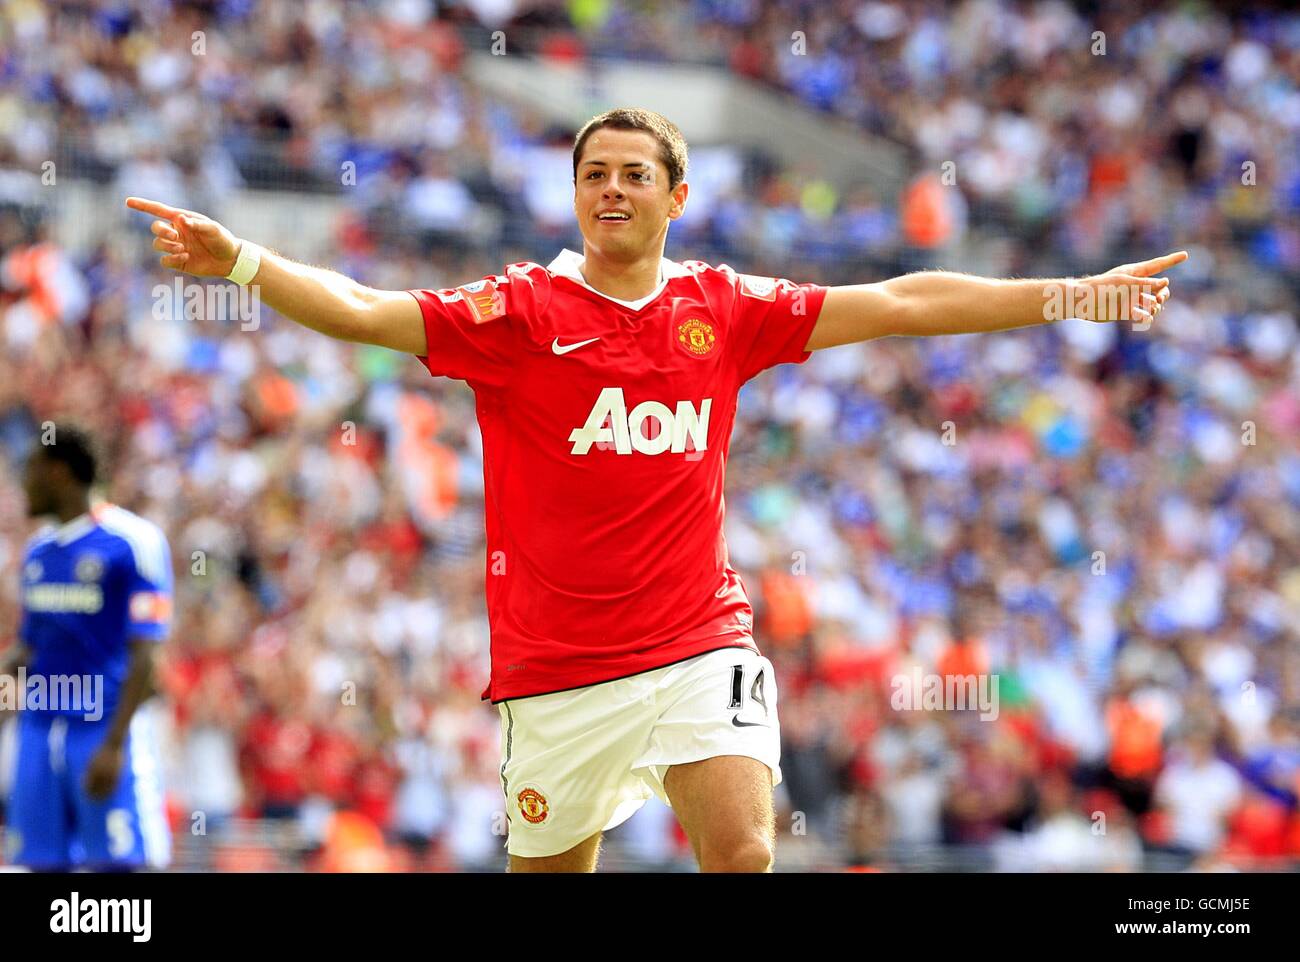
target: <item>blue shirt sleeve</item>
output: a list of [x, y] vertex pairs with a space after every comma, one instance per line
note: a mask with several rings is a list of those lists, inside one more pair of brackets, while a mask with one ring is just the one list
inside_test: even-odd
[[172, 611], [173, 579], [170, 552], [166, 539], [160, 530], [154, 527], [149, 538], [145, 539], [127, 554], [127, 637], [163, 641], [170, 627]]

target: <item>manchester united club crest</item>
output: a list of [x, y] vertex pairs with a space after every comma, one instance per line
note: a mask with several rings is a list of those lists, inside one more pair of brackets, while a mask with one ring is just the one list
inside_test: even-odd
[[534, 825], [542, 824], [549, 817], [549, 804], [545, 796], [534, 787], [529, 786], [521, 789], [517, 795], [517, 801], [520, 813], [527, 822]]
[[715, 345], [716, 339], [712, 326], [706, 322], [697, 318], [689, 318], [678, 327], [678, 344], [693, 356], [703, 356], [709, 354]]

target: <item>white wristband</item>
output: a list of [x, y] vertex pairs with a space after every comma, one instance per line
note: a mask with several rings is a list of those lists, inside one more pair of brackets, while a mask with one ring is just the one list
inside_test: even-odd
[[249, 285], [259, 270], [262, 251], [260, 247], [248, 241], [242, 241], [239, 253], [234, 266], [226, 278], [240, 285]]

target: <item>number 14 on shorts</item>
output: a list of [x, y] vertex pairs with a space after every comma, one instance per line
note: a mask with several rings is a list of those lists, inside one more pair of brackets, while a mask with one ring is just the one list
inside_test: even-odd
[[[728, 710], [743, 709], [744, 675], [744, 666], [737, 664], [732, 667], [732, 675]], [[765, 680], [765, 668], [760, 668], [753, 680], [749, 693], [750, 701], [755, 702], [762, 707], [765, 719], [768, 713], [764, 684]], [[738, 714], [731, 720], [736, 727], [746, 727], [764, 725], [766, 723], [741, 721]]]

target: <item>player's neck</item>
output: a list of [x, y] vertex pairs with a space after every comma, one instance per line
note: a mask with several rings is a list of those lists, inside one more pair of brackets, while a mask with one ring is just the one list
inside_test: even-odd
[[79, 493], [71, 495], [56, 507], [55, 513], [61, 524], [65, 524], [89, 512], [91, 507], [88, 493], [80, 492]]
[[630, 262], [612, 262], [593, 254], [584, 247], [584, 259], [580, 269], [587, 284], [595, 290], [610, 297], [627, 301], [636, 301], [653, 293], [660, 283], [662, 267], [662, 250]]

